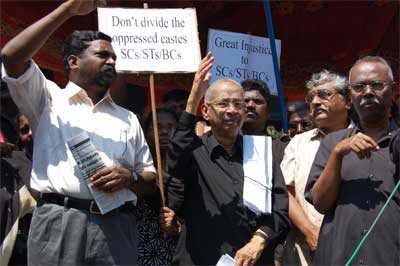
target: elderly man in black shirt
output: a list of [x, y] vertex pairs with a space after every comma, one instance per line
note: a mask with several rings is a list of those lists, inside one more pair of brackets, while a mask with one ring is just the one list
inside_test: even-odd
[[[359, 117], [359, 123], [357, 127], [334, 132], [327, 136], [322, 142], [311, 170], [305, 192], [307, 199], [312, 202], [317, 210], [325, 215], [320, 232], [315, 260], [316, 265], [344, 265], [352, 255], [360, 241], [368, 230], [394, 188], [396, 183], [394, 178], [395, 166], [390, 158], [389, 143], [393, 135], [392, 131], [396, 128], [395, 123], [390, 120], [389, 115], [393, 86], [393, 74], [391, 68], [383, 58], [367, 56], [357, 61], [350, 70], [349, 77], [352, 103]], [[398, 192], [389, 203], [385, 210], [352, 262], [352, 265], [366, 264], [371, 265], [400, 265], [399, 233], [400, 211], [399, 205], [400, 199]]]
[[[243, 89], [239, 84], [232, 80], [224, 79], [216, 81], [206, 92], [207, 85], [210, 75], [208, 71], [212, 67], [213, 58], [210, 52], [203, 60], [196, 75], [186, 109], [181, 118], [173, 138], [171, 149], [168, 156], [167, 162], [169, 173], [184, 180], [184, 189], [183, 194], [175, 198], [170, 198], [170, 205], [178, 206], [174, 201], [183, 200], [183, 211], [176, 210], [185, 220], [185, 227], [180, 237], [174, 262], [181, 265], [215, 265], [221, 256], [227, 253], [235, 258], [237, 265], [274, 264], [273, 252], [276, 240], [286, 233], [288, 225], [288, 204], [287, 193], [278, 162], [274, 167], [272, 198], [272, 214], [257, 216], [245, 207], [243, 201], [243, 186], [244, 182], [243, 165], [243, 144], [240, 132], [245, 116], [245, 107]], [[205, 93], [205, 103], [202, 107], [203, 117], [211, 124], [211, 131], [199, 138], [195, 133], [194, 129], [196, 121], [196, 109]]]

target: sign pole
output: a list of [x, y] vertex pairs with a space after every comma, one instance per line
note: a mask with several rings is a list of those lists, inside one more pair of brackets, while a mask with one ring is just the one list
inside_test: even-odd
[[272, 17], [270, 7], [270, 1], [268, 0], [264, 0], [264, 5], [266, 20], [266, 24], [268, 33], [268, 37], [269, 39], [272, 52], [273, 62], [276, 81], [277, 89], [280, 105], [282, 124], [285, 133], [287, 134], [288, 132], [288, 124], [286, 112], [286, 107], [283, 92], [282, 86], [279, 66], [277, 54], [276, 50], [274, 30], [273, 27]]
[[[166, 206], [166, 202], [164, 190], [164, 182], [162, 165], [160, 147], [159, 142], [158, 125], [157, 118], [155, 94], [154, 78], [154, 74], [152, 73], [151, 72], [149, 79], [150, 85], [151, 107], [153, 124], [154, 134], [155, 147], [156, 151], [157, 164], [157, 168], [159, 184], [161, 199], [162, 206], [164, 207]], [[148, 9], [148, 3], [144, 3], [144, 9]]]

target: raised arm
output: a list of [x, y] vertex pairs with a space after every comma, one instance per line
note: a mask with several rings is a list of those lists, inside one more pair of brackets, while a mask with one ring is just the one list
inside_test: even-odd
[[205, 94], [209, 82], [211, 78], [211, 73], [208, 71], [211, 69], [214, 58], [210, 52], [209, 51], [205, 57], [202, 60], [198, 69], [195, 75], [190, 95], [189, 96], [186, 108], [186, 112], [196, 115], [197, 109], [200, 102], [202, 98]]
[[29, 65], [29, 61], [45, 43], [54, 31], [58, 29], [64, 22], [73, 16], [78, 15], [86, 15], [98, 7], [105, 5], [105, 0], [69, 0], [61, 5], [49, 14], [24, 30], [6, 44], [2, 50], [1, 54], [7, 74], [11, 77], [17, 78], [25, 72]]

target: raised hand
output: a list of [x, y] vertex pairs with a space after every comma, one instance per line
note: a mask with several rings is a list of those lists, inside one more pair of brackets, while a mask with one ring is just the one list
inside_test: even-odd
[[104, 0], [71, 0], [66, 3], [68, 6], [70, 14], [74, 16], [75, 15], [85, 15], [91, 12], [98, 7], [101, 7], [106, 5], [106, 1]]
[[212, 75], [209, 71], [212, 68], [213, 64], [214, 58], [211, 53], [212, 52], [208, 52], [206, 56], [203, 58], [195, 75], [192, 87], [192, 91], [201, 92], [202, 97], [204, 95], [207, 88]]
[[211, 78], [211, 74], [209, 71], [212, 67], [214, 59], [210, 51], [204, 58], [203, 58], [195, 75], [191, 91], [189, 96], [188, 101], [186, 108], [186, 112], [190, 113], [195, 114], [200, 101], [205, 94], [209, 82]]

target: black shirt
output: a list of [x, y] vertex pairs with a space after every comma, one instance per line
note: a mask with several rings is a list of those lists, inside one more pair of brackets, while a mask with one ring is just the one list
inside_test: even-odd
[[[390, 157], [389, 150], [389, 143], [394, 133], [389, 132], [395, 129], [393, 123], [390, 129], [378, 142], [380, 149], [371, 153], [371, 158], [360, 160], [354, 151], [343, 157], [341, 172], [341, 182], [336, 204], [325, 216], [320, 231], [317, 250], [314, 261], [315, 265], [344, 265], [352, 254], [360, 241], [371, 225], [396, 185], [395, 167]], [[400, 195], [397, 191], [351, 264], [356, 265], [366, 264], [371, 265], [400, 265]], [[362, 130], [355, 128], [341, 130], [330, 134], [322, 141], [314, 161], [305, 190], [306, 199], [312, 203], [311, 189], [321, 174], [335, 145], [340, 141], [355, 134]]]
[[273, 164], [273, 184], [272, 201], [273, 211], [272, 215], [263, 215], [257, 217], [243, 205], [243, 186], [244, 178], [242, 162], [242, 136], [238, 136], [233, 151], [233, 155], [229, 155], [216, 139], [210, 131], [200, 138], [196, 135], [194, 130], [196, 119], [194, 115], [184, 112], [181, 118], [173, 138], [167, 161], [167, 168], [170, 174], [182, 180], [183, 190], [167, 186], [169, 203], [179, 215], [182, 215], [185, 221], [185, 226], [178, 242], [177, 252], [173, 263], [184, 265], [215, 265], [222, 255], [228, 253], [233, 257], [236, 251], [244, 246], [251, 238], [254, 231], [260, 228], [269, 235], [270, 240], [258, 263], [263, 264], [273, 264], [273, 252], [276, 242], [280, 237], [284, 237], [288, 228], [288, 198], [286, 188], [278, 162]]
[[400, 129], [399, 129], [394, 133], [393, 137], [391, 141], [390, 150], [392, 158], [392, 161], [395, 163], [396, 167], [396, 172], [395, 176], [397, 176], [397, 180], [399, 180], [400, 178]]

